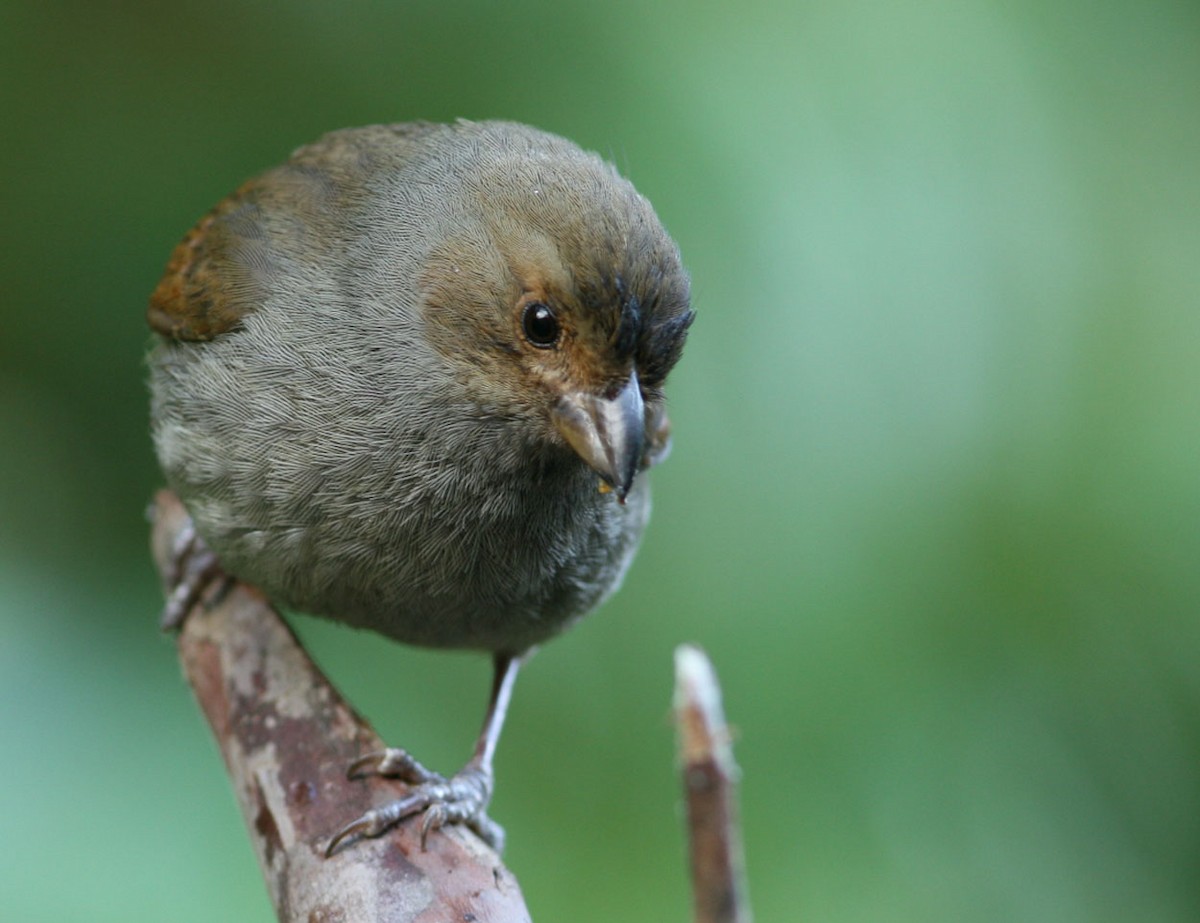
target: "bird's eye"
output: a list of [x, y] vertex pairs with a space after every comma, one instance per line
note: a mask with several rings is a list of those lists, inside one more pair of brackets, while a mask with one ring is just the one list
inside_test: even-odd
[[558, 340], [560, 331], [559, 323], [553, 311], [545, 304], [538, 302], [528, 304], [523, 312], [522, 324], [525, 335], [532, 344], [540, 348], [552, 348]]

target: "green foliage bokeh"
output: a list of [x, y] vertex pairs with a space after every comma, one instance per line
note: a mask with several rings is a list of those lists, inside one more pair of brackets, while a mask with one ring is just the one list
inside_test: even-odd
[[[197, 217], [235, 185], [328, 129], [376, 121], [506, 117], [559, 132], [613, 159], [655, 204], [690, 265], [699, 320], [670, 390], [676, 451], [655, 477], [656, 517], [624, 590], [597, 615], [540, 653], [523, 676], [500, 754], [495, 808], [535, 920], [685, 920], [689, 914], [668, 710], [673, 645], [694, 639], [713, 653], [737, 730], [750, 887], [759, 920], [1189, 921], [1200, 915], [1200, 14], [1187, 2], [833, 2], [711, 4], [515, 0], [511, 3], [3, 2], [0, 12], [0, 825], [0, 915], [14, 921], [272, 919], [219, 759], [155, 621], [161, 597], [147, 557], [143, 508], [159, 481], [146, 432], [144, 303], [172, 246]], [[414, 651], [304, 618], [298, 627], [322, 664], [385, 735], [449, 770], [468, 755], [489, 678], [482, 658]]]

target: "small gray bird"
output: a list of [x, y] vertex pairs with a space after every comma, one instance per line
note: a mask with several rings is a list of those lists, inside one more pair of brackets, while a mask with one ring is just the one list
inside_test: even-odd
[[[335, 132], [295, 152], [288, 162], [248, 182], [206, 215], [177, 247], [150, 302], [148, 322], [160, 336], [149, 357], [154, 446], [169, 484], [189, 509], [197, 538], [224, 572], [255, 585], [279, 603], [423, 646], [491, 651], [496, 671], [487, 717], [471, 761], [451, 779], [432, 773], [401, 749], [365, 755], [350, 772], [394, 775], [415, 786], [408, 796], [356, 819], [330, 840], [329, 852], [350, 837], [377, 835], [407, 816], [424, 813], [422, 835], [446, 823], [462, 821], [496, 844], [502, 832], [485, 815], [493, 787], [492, 758], [521, 657], [596, 607], [618, 587], [635, 551], [651, 508], [644, 470], [666, 456], [670, 441], [662, 388], [692, 324], [688, 279], [675, 246], [646, 200], [606, 163], [561, 138], [512, 122], [372, 126]], [[178, 625], [193, 594], [177, 595], [165, 619]]]

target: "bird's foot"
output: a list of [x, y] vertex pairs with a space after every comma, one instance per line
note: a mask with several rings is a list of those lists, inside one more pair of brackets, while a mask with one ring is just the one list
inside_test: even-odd
[[217, 557], [198, 534], [190, 517], [178, 534], [171, 552], [172, 567], [165, 579], [167, 597], [160, 619], [160, 629], [164, 631], [176, 630], [181, 627], [187, 615], [211, 587], [215, 588], [211, 599], [219, 599], [230, 583], [230, 578], [222, 571]]
[[389, 749], [369, 754], [355, 761], [347, 772], [351, 778], [373, 775], [399, 779], [413, 787], [405, 796], [372, 809], [339, 831], [331, 840], [326, 850], [326, 857], [330, 856], [346, 841], [360, 837], [377, 837], [408, 817], [423, 814], [421, 825], [421, 844], [424, 849], [428, 833], [447, 824], [462, 823], [473, 831], [498, 853], [503, 851], [504, 830], [487, 816], [486, 809], [492, 795], [494, 780], [492, 772], [472, 762], [450, 779], [427, 769], [404, 749]]

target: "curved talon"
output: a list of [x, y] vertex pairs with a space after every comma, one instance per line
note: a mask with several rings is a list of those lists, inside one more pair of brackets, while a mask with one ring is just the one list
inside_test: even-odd
[[369, 753], [355, 760], [347, 770], [347, 778], [354, 779], [372, 775], [377, 775], [389, 778], [397, 778], [411, 785], [439, 784], [443, 785], [447, 783], [446, 778], [427, 769], [405, 750], [398, 748], [388, 748]]
[[198, 539], [193, 520], [188, 516], [172, 542], [169, 569], [165, 576], [168, 586], [176, 587], [183, 581], [185, 569], [185, 564]]
[[167, 597], [159, 623], [160, 630], [169, 631], [181, 628], [188, 614], [202, 599], [212, 584], [219, 581], [220, 585], [210, 600], [222, 596], [232, 581], [223, 573], [218, 559], [195, 530], [190, 516], [172, 544], [170, 568], [165, 576]]
[[379, 768], [387, 754], [387, 750], [378, 750], [364, 755], [353, 761], [347, 769], [347, 778], [354, 779], [379, 773]]
[[430, 831], [439, 829], [447, 823], [449, 811], [445, 803], [434, 803], [427, 808], [422, 819], [420, 837], [422, 851], [426, 848], [427, 837]]
[[424, 792], [414, 792], [406, 797], [387, 803], [368, 811], [359, 818], [344, 827], [333, 836], [325, 851], [326, 858], [330, 857], [344, 842], [361, 837], [373, 838], [381, 835], [401, 821], [428, 808], [434, 802], [431, 794]]

